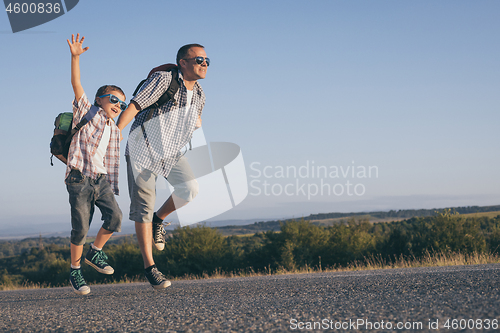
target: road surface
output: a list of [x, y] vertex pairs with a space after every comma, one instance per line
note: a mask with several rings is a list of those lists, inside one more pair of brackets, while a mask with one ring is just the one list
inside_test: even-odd
[[93, 285], [88, 296], [77, 296], [69, 287], [59, 288], [0, 292], [0, 332], [59, 332], [82, 331], [123, 332], [329, 332], [381, 331], [452, 332], [454, 328], [467, 327], [466, 331], [489, 332], [500, 331], [500, 264], [483, 265], [403, 269], [287, 275], [243, 278], [174, 281], [171, 287], [161, 292], [155, 291], [146, 283], [110, 285]]

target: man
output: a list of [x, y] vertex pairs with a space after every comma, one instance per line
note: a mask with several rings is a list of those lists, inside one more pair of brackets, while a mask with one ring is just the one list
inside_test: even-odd
[[[133, 99], [118, 121], [118, 129], [123, 130], [137, 114], [137, 116], [131, 128], [127, 144], [126, 155], [129, 192], [131, 198], [130, 219], [135, 222], [136, 232], [144, 263], [145, 275], [154, 289], [163, 289], [171, 284], [156, 267], [153, 259], [152, 250], [153, 241], [158, 250], [163, 250], [165, 232], [162, 225], [163, 220], [171, 213], [186, 204], [194, 198], [198, 192], [198, 185], [188, 163], [181, 150], [190, 140], [195, 129], [201, 127], [201, 115], [205, 102], [205, 95], [197, 80], [205, 78], [209, 61], [203, 46], [198, 44], [189, 44], [180, 48], [177, 54], [178, 81], [179, 87], [173, 98], [153, 111], [152, 118], [148, 120], [149, 111], [139, 112], [151, 106], [169, 88], [175, 71], [159, 71], [150, 76]], [[158, 175], [164, 176], [174, 188], [174, 192], [155, 214], [154, 212], [156, 193], [155, 185]]]

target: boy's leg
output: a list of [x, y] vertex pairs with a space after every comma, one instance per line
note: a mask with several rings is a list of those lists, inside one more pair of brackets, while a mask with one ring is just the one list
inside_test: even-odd
[[113, 232], [107, 230], [102, 227], [101, 227], [93, 243], [97, 248], [103, 248], [103, 247], [110, 238], [112, 236]]
[[85, 257], [85, 262], [89, 265], [94, 268], [99, 272], [103, 274], [113, 274], [114, 270], [107, 262], [108, 258], [102, 249], [113, 233], [112, 231], [109, 231], [101, 227], [95, 240], [91, 245]]
[[99, 248], [102, 248], [106, 243], [114, 232], [120, 232], [121, 230], [122, 216], [123, 218], [122, 212], [117, 202], [110, 184], [105, 175], [101, 175], [95, 182], [95, 196], [96, 194], [95, 204], [101, 212], [103, 224], [98, 233], [94, 242], [94, 245]]
[[84, 261], [99, 272], [105, 274], [113, 274], [114, 270], [107, 262], [108, 258], [102, 249], [113, 233], [121, 230], [122, 213], [117, 203], [110, 184], [104, 175], [100, 175], [97, 180], [92, 180], [94, 186], [96, 199], [95, 204], [101, 211], [103, 223], [94, 242], [91, 245]]
[[71, 208], [71, 223], [72, 227], [71, 234], [71, 244], [78, 245], [84, 245], [86, 241], [86, 236], [88, 232], [94, 211], [94, 192], [89, 182], [90, 179], [82, 175], [79, 170], [75, 169], [71, 171], [66, 180], [66, 185], [69, 195], [69, 201]]
[[70, 284], [73, 288], [74, 292], [80, 295], [85, 295], [89, 293], [90, 289], [86, 283], [81, 272], [81, 259], [83, 251], [83, 245], [75, 245], [71, 243], [70, 247], [71, 251], [71, 257], [70, 280]]
[[71, 237], [71, 247], [70, 245], [71, 257], [70, 283], [75, 293], [82, 295], [88, 294], [90, 290], [82, 276], [81, 271], [81, 260], [83, 249], [93, 213], [93, 190], [89, 185], [89, 179], [81, 174], [80, 170], [72, 170], [66, 180], [66, 184], [69, 195], [69, 200], [71, 208], [71, 222], [72, 226]]
[[76, 245], [72, 243], [70, 244], [71, 260], [71, 266], [75, 268], [80, 266], [81, 264], [81, 259], [83, 252], [83, 245]]

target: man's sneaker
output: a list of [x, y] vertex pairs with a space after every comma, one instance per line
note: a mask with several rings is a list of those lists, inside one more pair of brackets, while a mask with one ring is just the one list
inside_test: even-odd
[[82, 269], [71, 269], [70, 274], [70, 283], [75, 293], [79, 294], [80, 295], [85, 295], [89, 293], [90, 289], [86, 283], [82, 275], [81, 270]]
[[165, 236], [166, 232], [163, 226], [167, 226], [171, 224], [169, 223], [156, 223], [152, 222], [153, 228], [153, 241], [155, 246], [157, 250], [161, 251], [164, 249], [165, 245]]
[[91, 244], [91, 246], [89, 250], [86, 255], [85, 260], [86, 263], [96, 269], [98, 272], [109, 275], [114, 273], [114, 269], [106, 262], [108, 259], [107, 255], [101, 250], [97, 250], [93, 249]]
[[169, 287], [172, 283], [167, 279], [165, 277], [155, 266], [154, 268], [152, 268], [150, 272], [146, 272], [145, 275], [151, 285], [154, 289], [163, 289]]

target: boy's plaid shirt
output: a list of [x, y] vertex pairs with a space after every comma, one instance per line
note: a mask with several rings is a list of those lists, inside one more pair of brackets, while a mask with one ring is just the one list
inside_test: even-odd
[[[65, 178], [67, 178], [71, 170], [75, 168], [80, 170], [82, 174], [96, 180], [98, 176], [96, 168], [91, 159], [95, 154], [98, 146], [103, 134], [107, 119], [105, 112], [100, 108], [96, 115], [93, 117], [91, 121], [84, 126], [76, 133], [72, 139], [69, 151], [67, 167]], [[120, 131], [111, 118], [111, 131], [110, 140], [106, 152], [104, 160], [104, 166], [107, 171], [107, 179], [110, 183], [114, 193], [119, 194], [118, 184], [120, 145]], [[75, 127], [89, 110], [92, 105], [84, 93], [79, 101], [74, 100], [73, 105], [73, 127]]]

